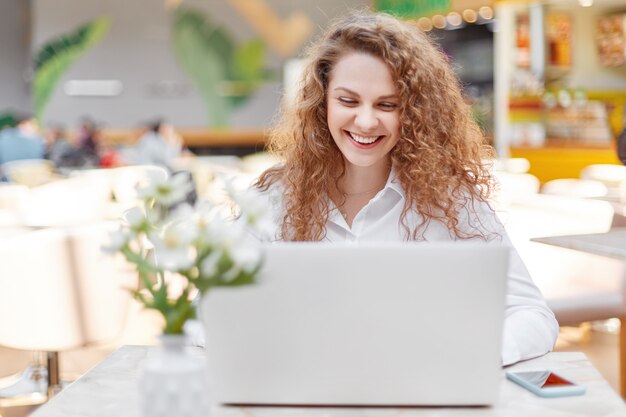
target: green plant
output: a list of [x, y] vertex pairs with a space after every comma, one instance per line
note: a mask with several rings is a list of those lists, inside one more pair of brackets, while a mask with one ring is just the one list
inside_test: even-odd
[[108, 30], [110, 23], [108, 18], [102, 17], [80, 26], [76, 30], [59, 36], [44, 44], [37, 52], [35, 59], [34, 96], [35, 113], [40, 120], [46, 107], [59, 80], [63, 74], [84, 52], [103, 38]]
[[[143, 289], [132, 291], [135, 298], [147, 308], [156, 310], [163, 316], [165, 324], [163, 330], [165, 334], [181, 334], [186, 321], [195, 317], [194, 294], [203, 294], [215, 287], [248, 285], [253, 283], [261, 263], [261, 248], [247, 238], [247, 227], [261, 231], [269, 224], [268, 214], [263, 201], [256, 190], [250, 189], [244, 192], [236, 192], [228, 185], [227, 192], [241, 210], [241, 218], [233, 222], [230, 207], [203, 202], [193, 207], [184, 204], [187, 194], [194, 188], [185, 173], [180, 173], [167, 180], [155, 180], [138, 191], [142, 201], [141, 205], [126, 212], [122, 228], [111, 235], [111, 244], [104, 249], [111, 253], [121, 252], [127, 260], [136, 266]], [[177, 275], [183, 279], [184, 287], [179, 294], [171, 295], [168, 276]]]
[[227, 126], [232, 110], [246, 101], [270, 75], [264, 68], [265, 56], [265, 44], [257, 38], [239, 46], [224, 28], [216, 24], [204, 13], [187, 7], [178, 7], [174, 13], [173, 22], [173, 49], [179, 63], [192, 79], [199, 91], [207, 107], [210, 124], [219, 127]]

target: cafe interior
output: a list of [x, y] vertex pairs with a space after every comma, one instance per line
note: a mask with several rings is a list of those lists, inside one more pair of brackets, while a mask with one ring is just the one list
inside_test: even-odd
[[[413, 23], [435, 39], [461, 79], [465, 99], [488, 142], [495, 150], [495, 159], [485, 161], [499, 184], [491, 202], [514, 245], [561, 327], [549, 364], [588, 388], [580, 403], [566, 402], [565, 398], [523, 403], [533, 395], [503, 384], [496, 415], [626, 415], [626, 331], [620, 329], [626, 322], [626, 3], [622, 0], [209, 0], [110, 0], [97, 2], [77, 0], [2, 0], [0, 18], [0, 299], [0, 416], [102, 415], [115, 415], [123, 404], [126, 415], [145, 415], [111, 393], [131, 390], [134, 400], [141, 394], [123, 370], [104, 374], [113, 357], [123, 362], [142, 349], [156, 348], [172, 323], [150, 301], [164, 294], [150, 290], [150, 273], [125, 258], [120, 245], [109, 251], [115, 231], [144, 198], [145, 186], [153, 180], [174, 194], [179, 172], [194, 180], [191, 192], [198, 201], [221, 199], [225, 185], [243, 188], [281, 160], [264, 147], [282, 102], [287, 106], [297, 89], [304, 48], [335, 18], [353, 9], [385, 10]], [[389, 409], [310, 409], [291, 414], [288, 408], [268, 409], [215, 409], [210, 415], [386, 415]], [[484, 409], [399, 409], [410, 415], [480, 414]], [[40, 156], [24, 156], [10, 136], [40, 139]], [[166, 275], [168, 294], [192, 299], [179, 276]], [[126, 385], [105, 395], [105, 385], [118, 376]], [[100, 400], [86, 400], [93, 391], [102, 394]]]

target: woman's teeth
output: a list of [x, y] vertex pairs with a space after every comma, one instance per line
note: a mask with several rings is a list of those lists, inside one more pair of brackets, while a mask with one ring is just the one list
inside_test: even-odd
[[381, 137], [379, 136], [371, 136], [369, 137], [361, 136], [351, 132], [349, 132], [350, 136], [357, 142], [363, 144], [369, 144], [373, 143]]

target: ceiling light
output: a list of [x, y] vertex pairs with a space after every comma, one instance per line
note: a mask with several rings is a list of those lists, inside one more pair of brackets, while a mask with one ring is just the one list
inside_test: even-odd
[[432, 17], [432, 22], [435, 28], [442, 29], [444, 29], [446, 27], [447, 23], [445, 17], [442, 15], [436, 15]]
[[423, 18], [418, 19], [417, 24], [420, 29], [424, 31], [428, 31], [432, 30], [433, 26], [433, 25], [430, 19], [425, 17], [421, 17]]
[[463, 19], [469, 23], [475, 23], [477, 20], [477, 14], [475, 10], [471, 9], [467, 9], [462, 12]]
[[480, 16], [484, 19], [489, 20], [493, 18], [493, 12], [492, 8], [487, 6], [484, 6], [480, 8], [478, 12]]
[[67, 96], [95, 96], [106, 97], [117, 96], [122, 93], [123, 87], [121, 81], [117, 80], [68, 80], [64, 86], [64, 91]]
[[463, 21], [460, 14], [456, 12], [450, 12], [447, 16], [447, 21], [450, 25], [455, 26], [459, 26], [461, 25]]

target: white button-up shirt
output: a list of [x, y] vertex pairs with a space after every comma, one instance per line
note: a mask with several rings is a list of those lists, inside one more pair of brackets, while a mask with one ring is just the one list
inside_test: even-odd
[[[511, 248], [509, 266], [502, 354], [502, 364], [506, 365], [542, 355], [552, 350], [558, 334], [558, 324], [552, 312], [546, 304], [542, 295], [533, 282], [519, 255], [513, 246], [504, 228], [491, 207], [485, 203], [468, 200], [468, 204], [459, 214], [459, 229], [472, 234], [486, 234], [488, 239]], [[326, 226], [326, 235], [323, 241], [338, 242], [406, 241], [406, 232], [400, 223], [400, 217], [404, 206], [405, 198], [404, 190], [392, 171], [384, 188], [359, 211], [350, 227], [338, 209], [333, 206]], [[265, 241], [280, 240], [280, 230], [284, 213], [282, 209], [282, 186], [274, 185], [266, 193], [276, 229], [273, 234], [257, 237]], [[458, 240], [440, 221], [429, 221], [423, 230], [424, 243]], [[410, 226], [418, 225], [422, 217], [414, 211], [408, 211], [405, 222]]]

